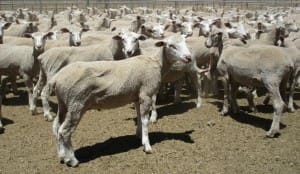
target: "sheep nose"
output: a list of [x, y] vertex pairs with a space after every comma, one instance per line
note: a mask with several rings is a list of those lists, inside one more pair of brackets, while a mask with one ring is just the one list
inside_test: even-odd
[[82, 45], [81, 44], [81, 41], [77, 41], [76, 44], [78, 46]]
[[132, 51], [127, 51], [127, 55], [132, 55]]
[[192, 57], [190, 55], [186, 55], [188, 56], [185, 56], [185, 58], [187, 62], [191, 62], [192, 61]]

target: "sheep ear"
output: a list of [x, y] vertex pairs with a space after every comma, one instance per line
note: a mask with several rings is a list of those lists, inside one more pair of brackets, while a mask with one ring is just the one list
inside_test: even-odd
[[55, 33], [53, 32], [49, 32], [45, 34], [44, 37], [45, 38], [49, 38]]
[[232, 25], [228, 22], [223, 24], [225, 25], [224, 26], [228, 28], [232, 28]]
[[165, 30], [166, 30], [171, 26], [169, 24], [165, 26], [164, 29]]
[[182, 27], [182, 25], [183, 24], [179, 23], [175, 25], [178, 27]]
[[114, 40], [121, 40], [123, 38], [119, 35], [116, 35], [112, 37]]
[[116, 27], [114, 27], [110, 30], [113, 31], [117, 30], [116, 29]]
[[2, 26], [4, 28], [2, 29], [6, 29], [9, 28], [12, 23], [8, 22], [6, 23]]
[[25, 33], [23, 36], [27, 38], [32, 38], [32, 34], [30, 33]]
[[85, 32], [89, 31], [89, 28], [81, 28], [83, 29], [80, 31]]
[[193, 26], [193, 28], [198, 27], [200, 27], [200, 23], [198, 22], [196, 22]]
[[158, 47], [165, 46], [166, 44], [167, 43], [163, 41], [159, 41], [155, 43], [155, 46]]
[[70, 29], [65, 28], [61, 28], [61, 30], [59, 30], [63, 33], [71, 32], [68, 30]]
[[138, 40], [146, 40], [147, 38], [145, 35], [141, 34], [138, 38]]

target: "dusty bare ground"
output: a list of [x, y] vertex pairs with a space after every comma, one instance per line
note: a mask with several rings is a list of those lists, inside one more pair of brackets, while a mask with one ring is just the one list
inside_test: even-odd
[[[174, 173], [252, 173], [292, 174], [300, 173], [300, 108], [294, 113], [284, 113], [282, 118], [281, 135], [277, 138], [270, 139], [265, 137], [265, 133], [270, 127], [273, 109], [271, 105], [265, 106], [261, 104], [264, 97], [257, 98], [259, 113], [246, 113], [247, 107], [242, 107], [242, 114], [223, 117], [219, 115], [219, 110], [222, 105], [222, 100], [209, 98], [204, 99], [201, 109], [195, 109], [194, 99], [187, 95], [183, 96], [183, 103], [177, 105], [167, 102], [160, 105], [158, 110], [159, 118], [158, 122], [150, 126], [150, 139], [154, 153], [149, 155], [145, 154], [141, 145], [135, 136], [135, 112], [131, 104], [117, 109], [100, 111], [91, 111], [85, 114], [73, 137], [73, 143], [77, 156], [81, 163], [78, 168], [70, 168], [59, 163], [52, 133], [52, 123], [45, 121], [41, 114], [32, 117], [28, 111], [26, 92], [19, 96], [7, 95], [7, 99], [4, 103], [3, 110], [5, 129], [4, 133], [0, 134], [0, 174], [35, 173], [49, 174], [57, 173], [62, 174], [71, 172], [80, 174], [87, 173], [161, 173], [165, 174]], [[299, 90], [296, 94], [296, 104], [300, 105], [300, 93]], [[245, 99], [239, 99], [240, 106], [246, 106]], [[51, 97], [52, 103], [55, 109], [55, 98]]]

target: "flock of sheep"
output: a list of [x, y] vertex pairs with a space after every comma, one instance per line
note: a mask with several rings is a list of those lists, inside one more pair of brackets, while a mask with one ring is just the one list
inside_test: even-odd
[[[240, 111], [235, 97], [242, 88], [247, 94], [250, 110], [257, 112], [254, 102], [256, 89], [262, 87], [267, 88], [266, 105], [272, 98], [274, 111], [272, 126], [266, 136], [273, 137], [279, 133], [280, 118], [286, 107], [290, 112], [294, 112], [293, 97], [295, 89], [299, 84], [300, 66], [300, 37], [298, 25], [298, 8], [270, 8], [256, 11], [235, 9], [219, 10], [208, 8], [202, 10], [169, 8], [164, 10], [141, 7], [131, 9], [123, 5], [121, 8], [100, 10], [96, 8], [79, 9], [75, 7], [69, 8], [56, 14], [50, 11], [43, 13], [33, 12], [26, 9], [19, 9], [15, 11], [0, 11], [0, 76], [2, 76], [0, 102], [0, 128], [4, 128], [1, 122], [1, 110], [2, 100], [9, 89], [6, 84], [10, 82], [13, 93], [18, 93], [16, 80], [19, 76], [24, 80], [29, 98], [29, 108], [32, 114], [36, 114], [36, 102], [41, 95], [44, 116], [49, 122], [54, 119], [48, 101], [49, 97], [53, 91], [57, 97], [58, 109], [53, 125], [53, 131], [56, 138], [59, 159], [67, 165], [74, 167], [79, 163], [74, 154], [71, 142], [71, 136], [86, 111], [92, 109], [106, 109], [119, 107], [130, 103], [134, 103], [138, 120], [136, 134], [141, 139], [145, 153], [151, 153], [151, 147], [148, 136], [148, 123], [157, 121], [156, 103], [157, 95], [165, 90], [170, 83], [174, 85], [175, 97], [174, 102], [180, 102], [180, 91], [183, 83], [192, 84], [197, 91], [197, 108], [201, 107], [201, 95], [208, 95], [209, 90], [203, 90], [201, 86], [212, 89], [213, 94], [218, 93], [217, 81], [222, 80], [224, 91], [224, 104], [221, 112], [224, 116], [229, 112], [236, 113]], [[285, 93], [289, 88], [288, 97]]]

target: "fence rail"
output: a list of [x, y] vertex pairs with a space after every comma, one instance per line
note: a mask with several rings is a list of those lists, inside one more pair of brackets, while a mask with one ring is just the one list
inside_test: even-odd
[[253, 9], [262, 8], [266, 6], [296, 7], [300, 6], [300, 0], [167, 0], [163, 1], [155, 0], [134, 0], [130, 1], [112, 0], [0, 0], [0, 10], [15, 10], [18, 8], [28, 8], [32, 10], [40, 10], [38, 11], [51, 10], [60, 11], [66, 8], [66, 7], [74, 5], [78, 7], [83, 8], [90, 6], [95, 7], [102, 9], [107, 8], [117, 8], [123, 5], [128, 6], [132, 8], [136, 7], [143, 6], [154, 8], [165, 8], [171, 6], [177, 8], [181, 8], [194, 6], [199, 7], [212, 6], [217, 8], [236, 7], [244, 8], [249, 9]]

